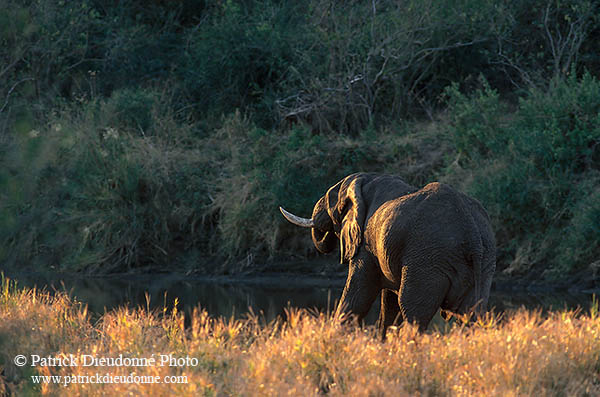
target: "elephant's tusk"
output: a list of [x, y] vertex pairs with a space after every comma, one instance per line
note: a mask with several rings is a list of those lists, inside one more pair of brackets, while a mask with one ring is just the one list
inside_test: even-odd
[[284, 217], [290, 222], [296, 225], [301, 227], [310, 228], [314, 227], [314, 221], [311, 219], [303, 218], [295, 215], [287, 211], [281, 207], [279, 207], [280, 210]]

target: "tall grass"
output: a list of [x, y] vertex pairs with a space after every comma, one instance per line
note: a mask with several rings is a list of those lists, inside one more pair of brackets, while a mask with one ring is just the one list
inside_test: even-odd
[[[229, 320], [211, 317], [199, 308], [187, 318], [175, 307], [159, 313], [141, 309], [119, 309], [106, 313], [96, 323], [91, 323], [85, 308], [61, 293], [51, 295], [42, 291], [17, 288], [13, 282], [3, 279], [0, 294], [0, 339], [2, 346], [0, 357], [0, 387], [20, 395], [40, 392], [45, 395], [114, 395], [128, 393], [139, 395], [359, 395], [488, 395], [492, 396], [525, 395], [557, 396], [562, 395], [597, 395], [600, 391], [600, 319], [596, 302], [589, 312], [571, 311], [552, 312], [542, 316], [539, 311], [518, 310], [500, 317], [491, 315], [475, 324], [468, 326], [456, 323], [443, 332], [433, 330], [421, 335], [413, 325], [391, 330], [385, 343], [378, 340], [374, 328], [350, 328], [329, 315], [289, 309], [286, 321], [277, 320], [267, 325], [254, 315], [245, 320]], [[48, 356], [93, 355], [99, 358], [114, 358], [118, 357], [147, 358], [164, 354], [177, 358], [196, 358], [198, 365], [126, 367], [69, 366], [65, 367], [17, 367], [11, 362], [17, 354]], [[67, 386], [53, 384], [33, 385], [31, 375], [94, 376], [96, 372], [120, 375], [184, 376], [187, 382], [176, 384], [96, 384], [74, 383]]]

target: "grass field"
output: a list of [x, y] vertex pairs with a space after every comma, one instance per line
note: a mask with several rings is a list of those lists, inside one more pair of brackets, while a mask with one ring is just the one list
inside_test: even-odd
[[[539, 311], [522, 310], [488, 318], [468, 327], [457, 321], [443, 330], [434, 330], [421, 335], [411, 325], [391, 330], [385, 343], [376, 338], [374, 329], [349, 327], [330, 315], [291, 309], [287, 311], [287, 321], [262, 322], [257, 316], [242, 320], [212, 318], [200, 308], [187, 318], [175, 307], [153, 312], [143, 308], [114, 310], [94, 320], [84, 306], [61, 293], [51, 295], [43, 291], [18, 287], [3, 277], [0, 298], [0, 393], [9, 391], [16, 395], [187, 395], [194, 396], [321, 395], [383, 396], [390, 395], [466, 395], [511, 396], [523, 395], [560, 396], [567, 395], [596, 396], [600, 394], [600, 320], [597, 303], [587, 310], [551, 312], [542, 316]], [[15, 363], [22, 354], [28, 363], [20, 368]]]

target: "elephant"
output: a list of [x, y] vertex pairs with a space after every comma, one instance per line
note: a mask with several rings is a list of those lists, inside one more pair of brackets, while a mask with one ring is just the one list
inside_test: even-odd
[[478, 201], [443, 183], [433, 182], [419, 189], [408, 184], [400, 177], [395, 175], [368, 173], [356, 173], [346, 177], [330, 188], [315, 204], [311, 218], [301, 218], [279, 207], [285, 218], [293, 224], [311, 229], [312, 241], [319, 252], [330, 253], [339, 243], [340, 251], [340, 263], [349, 265], [347, 279], [336, 312], [362, 322], [376, 298], [381, 297], [381, 308], [378, 323], [380, 336], [385, 339], [386, 329], [393, 324], [399, 325], [405, 322], [417, 323], [420, 332], [425, 331], [434, 315], [441, 309], [445, 317], [450, 313], [465, 314], [470, 312], [481, 313], [486, 309], [496, 262], [495, 239], [488, 214]]

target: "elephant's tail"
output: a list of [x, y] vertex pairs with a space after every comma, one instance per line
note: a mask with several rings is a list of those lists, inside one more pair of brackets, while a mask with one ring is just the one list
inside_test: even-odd
[[482, 281], [483, 255], [481, 250], [475, 250], [471, 255], [471, 263], [473, 268], [474, 282], [474, 298], [472, 303], [474, 306], [473, 310], [477, 313], [482, 313], [485, 308], [481, 306], [485, 303], [481, 301], [483, 300], [482, 286]]
[[473, 213], [465, 202], [465, 209], [468, 215], [468, 220], [470, 233], [469, 238], [470, 246], [468, 250], [470, 258], [468, 258], [472, 267], [474, 282], [474, 287], [469, 310], [472, 310], [476, 313], [482, 313], [486, 309], [482, 306], [487, 304], [484, 297], [485, 295], [483, 290], [484, 246], [479, 226], [474, 217]]

